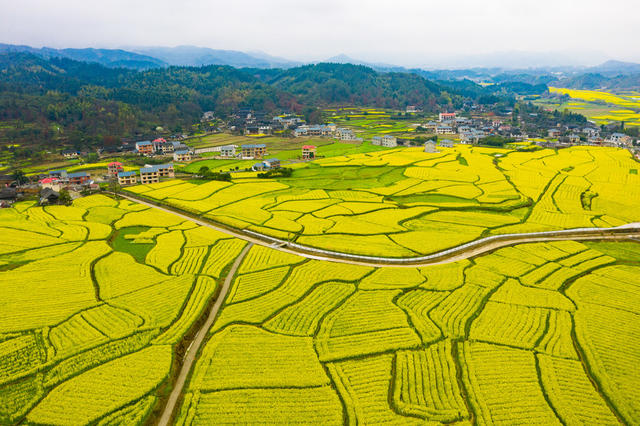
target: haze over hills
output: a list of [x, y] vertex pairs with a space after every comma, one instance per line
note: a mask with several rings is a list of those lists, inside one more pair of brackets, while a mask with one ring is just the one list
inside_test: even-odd
[[302, 63], [281, 58], [274, 57], [264, 53], [246, 53], [241, 51], [213, 49], [203, 47], [189, 46], [178, 46], [176, 47], [135, 47], [130, 50], [136, 53], [153, 57], [163, 61], [170, 65], [185, 66], [227, 65], [241, 68], [245, 67], [260, 68], [288, 68], [302, 64]]
[[[94, 62], [111, 68], [120, 67], [136, 69], [146, 69], [171, 66], [193, 66], [226, 65], [238, 68], [281, 68], [285, 69], [306, 64], [324, 62], [363, 65], [382, 71], [428, 70], [446, 79], [467, 78], [481, 78], [506, 73], [512, 74], [522, 72], [529, 75], [553, 73], [567, 75], [586, 73], [602, 74], [606, 76], [628, 75], [640, 73], [640, 64], [607, 59], [603, 54], [596, 52], [575, 52], [571, 53], [559, 52], [536, 53], [528, 52], [497, 52], [492, 54], [435, 56], [423, 61], [424, 65], [411, 68], [391, 63], [387, 61], [368, 61], [352, 57], [343, 53], [318, 61], [308, 61], [304, 62], [273, 56], [263, 52], [245, 52], [184, 45], [175, 47], [149, 46], [126, 47], [121, 49], [86, 48], [80, 49], [56, 49], [48, 47], [36, 48], [24, 45], [0, 44], [0, 52], [28, 52], [45, 58], [62, 57], [85, 62]], [[603, 61], [600, 65], [588, 66], [583, 64], [594, 63]]]
[[97, 49], [93, 48], [75, 49], [56, 49], [48, 47], [36, 48], [24, 45], [13, 45], [0, 43], [0, 53], [5, 52], [23, 52], [30, 53], [45, 58], [65, 58], [85, 62], [94, 62], [112, 68], [120, 67], [136, 69], [146, 69], [167, 66], [165, 62], [156, 58], [120, 49]]

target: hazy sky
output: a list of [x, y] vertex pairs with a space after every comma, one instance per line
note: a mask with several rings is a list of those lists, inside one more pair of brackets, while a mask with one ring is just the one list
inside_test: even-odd
[[174, 46], [187, 44], [213, 48], [249, 51], [259, 50], [270, 54], [298, 60], [318, 60], [342, 53], [365, 60], [411, 65], [429, 65], [455, 56], [514, 51], [539, 52], [563, 52], [569, 59], [572, 55], [584, 62], [598, 62], [606, 58], [640, 61], [640, 0], [327, 0], [317, 1], [295, 0], [54, 0], [0, 0], [0, 42], [35, 46], [72, 47]]

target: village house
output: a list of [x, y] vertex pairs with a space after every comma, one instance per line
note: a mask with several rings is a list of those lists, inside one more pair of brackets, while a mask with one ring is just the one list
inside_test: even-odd
[[588, 144], [591, 145], [602, 145], [604, 141], [604, 140], [602, 137], [598, 136], [588, 137]]
[[80, 156], [80, 152], [79, 151], [71, 150], [64, 150], [66, 151], [62, 151], [62, 154], [65, 158], [70, 159], [78, 158]]
[[252, 171], [262, 171], [268, 168], [269, 167], [268, 163], [262, 162], [257, 162], [259, 163], [254, 163], [251, 168]]
[[327, 125], [323, 125], [313, 126], [304, 125], [300, 126], [294, 130], [294, 137], [311, 136], [320, 136], [324, 137], [331, 136], [335, 130], [335, 125], [331, 124]]
[[353, 141], [357, 140], [355, 133], [353, 130], [345, 128], [337, 128], [335, 132], [335, 135], [337, 139], [344, 141]]
[[548, 137], [552, 138], [556, 138], [560, 136], [561, 132], [562, 133], [560, 129], [554, 128], [548, 130]]
[[45, 188], [40, 191], [39, 198], [40, 196], [39, 203], [42, 204], [54, 204], [58, 202], [59, 197], [59, 193], [50, 188]]
[[65, 170], [54, 170], [49, 172], [49, 177], [53, 177], [57, 178], [61, 180], [66, 180], [68, 175], [67, 171]]
[[109, 163], [107, 167], [107, 172], [109, 176], [114, 178], [117, 177], [118, 173], [124, 171], [123, 164], [120, 162], [115, 161], [110, 163]]
[[382, 137], [382, 141], [381, 146], [386, 147], [397, 147], [397, 138], [394, 136], [388, 135], [386, 135]]
[[275, 168], [273, 169], [279, 168], [281, 167], [281, 163], [279, 159], [275, 158], [271, 158], [273, 159], [268, 159], [264, 161], [264, 162], [268, 164], [270, 168]]
[[438, 127], [438, 123], [433, 121], [430, 121], [423, 125], [423, 126], [425, 129], [433, 131]]
[[410, 106], [407, 106], [405, 111], [408, 113], [415, 113], [422, 112], [422, 109], [417, 106], [413, 105], [408, 105]]
[[568, 141], [571, 143], [576, 144], [580, 143], [580, 136], [574, 133], [573, 133], [568, 136]]
[[255, 125], [253, 125], [245, 127], [244, 132], [245, 135], [258, 135], [259, 133], [259, 127]]
[[585, 127], [582, 131], [582, 133], [586, 135], [588, 138], [595, 137], [599, 136], [600, 132], [600, 130], [596, 128], [592, 127]]
[[260, 171], [281, 168], [280, 161], [279, 159], [272, 158], [274, 159], [267, 159], [261, 162], [256, 163], [252, 166], [252, 170], [255, 171]]
[[273, 129], [272, 126], [266, 125], [262, 125], [264, 126], [259, 126], [258, 131], [259, 129], [259, 134], [264, 134], [269, 135], [273, 133]]
[[153, 152], [160, 155], [168, 155], [173, 153], [175, 149], [176, 145], [180, 145], [180, 142], [168, 142], [163, 138], [158, 138], [152, 141], [153, 148]]
[[278, 116], [274, 117], [273, 117], [272, 121], [273, 123], [277, 123], [283, 127], [284, 128], [288, 128], [293, 126], [298, 125], [304, 121], [299, 118], [300, 117], [291, 117], [283, 116], [285, 117]]
[[447, 125], [440, 125], [436, 127], [436, 134], [442, 135], [443, 134], [455, 134], [455, 133], [452, 127]]
[[192, 160], [192, 156], [190, 151], [186, 150], [182, 150], [174, 152], [173, 156], [173, 160], [177, 162], [188, 162]]
[[0, 174], [0, 187], [10, 185], [14, 180], [13, 176], [12, 175]]
[[456, 119], [456, 113], [439, 113], [439, 121], [441, 122], [452, 121]]
[[439, 146], [442, 147], [449, 148], [453, 148], [454, 144], [452, 140], [446, 139], [444, 139], [439, 141]]
[[140, 141], [140, 142], [136, 142], [135, 147], [137, 152], [142, 155], [150, 155], [154, 153], [154, 147], [151, 141]]
[[235, 145], [227, 145], [225, 146], [221, 146], [220, 149], [220, 153], [221, 157], [229, 158], [237, 156], [236, 155], [236, 150], [237, 146]]
[[248, 144], [241, 146], [242, 152], [242, 156], [244, 159], [263, 158], [267, 153], [266, 144]]
[[4, 208], [9, 207], [16, 201], [18, 194], [16, 188], [6, 187], [2, 187], [0, 190], [0, 208]]
[[464, 117], [458, 117], [458, 116], [452, 121], [457, 125], [455, 126], [465, 125], [469, 125], [473, 122], [472, 121], [470, 118]]
[[173, 178], [175, 176], [174, 171], [174, 167], [172, 163], [168, 163], [166, 164], [162, 164], [154, 166], [158, 171], [159, 177], [169, 177]]
[[312, 145], [304, 145], [302, 148], [302, 159], [305, 160], [312, 160], [316, 158], [316, 146]]
[[137, 176], [135, 171], [130, 171], [126, 172], [120, 172], [117, 174], [118, 182], [121, 185], [127, 185], [136, 184], [137, 180]]
[[84, 172], [77, 172], [75, 173], [71, 173], [67, 174], [68, 183], [72, 185], [81, 185], [86, 183], [90, 180], [90, 176], [88, 173]]
[[615, 145], [618, 146], [630, 146], [631, 144], [632, 138], [627, 135], [620, 133], [614, 133], [608, 137], [605, 141]]
[[141, 184], [145, 184], [158, 183], [159, 181], [159, 174], [158, 170], [156, 166], [146, 167], [140, 168], [140, 180]]
[[430, 141], [425, 142], [424, 147], [424, 152], [427, 153], [435, 153], [439, 152], [436, 148], [436, 142], [432, 140], [428, 140]]
[[388, 135], [384, 135], [386, 136], [374, 136], [372, 139], [372, 144], [375, 145], [379, 145], [385, 147], [397, 147], [397, 138], [394, 136]]
[[42, 188], [48, 188], [52, 189], [56, 191], [59, 191], [61, 187], [59, 178], [53, 177], [48, 177], [38, 181]]

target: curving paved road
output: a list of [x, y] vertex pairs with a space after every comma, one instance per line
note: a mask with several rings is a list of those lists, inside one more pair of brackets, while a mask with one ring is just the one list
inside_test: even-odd
[[495, 250], [499, 248], [522, 243], [567, 240], [628, 240], [640, 237], [640, 223], [634, 223], [612, 228], [580, 228], [564, 230], [529, 233], [496, 235], [487, 237], [429, 255], [410, 258], [390, 258], [358, 255], [324, 250], [285, 241], [252, 231], [246, 230], [241, 231], [215, 225], [210, 222], [188, 216], [175, 210], [168, 206], [161, 206], [127, 194], [118, 194], [123, 198], [175, 215], [246, 241], [310, 259], [321, 260], [368, 266], [385, 266], [408, 267], [425, 266], [452, 262], [473, 257]]
[[163, 412], [158, 423], [161, 426], [167, 426], [169, 425], [187, 379], [200, 348], [219, 311], [222, 304], [225, 299], [237, 269], [248, 251], [253, 244], [249, 243], [244, 248], [233, 264], [227, 275], [215, 302], [210, 311], [205, 322], [196, 334], [183, 359], [182, 364], [175, 383], [164, 407]]

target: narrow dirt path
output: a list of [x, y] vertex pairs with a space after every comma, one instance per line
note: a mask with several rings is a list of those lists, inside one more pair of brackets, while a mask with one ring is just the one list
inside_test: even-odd
[[123, 198], [175, 215], [203, 226], [208, 227], [254, 244], [265, 246], [273, 249], [311, 259], [358, 265], [378, 267], [383, 266], [406, 267], [415, 267], [433, 265], [453, 262], [477, 256], [504, 247], [524, 243], [566, 240], [629, 240], [640, 237], [640, 223], [633, 223], [613, 228], [584, 228], [530, 233], [497, 235], [484, 238], [439, 252], [424, 256], [412, 258], [390, 258], [356, 255], [312, 248], [278, 239], [252, 231], [246, 231], [242, 232], [215, 225], [207, 221], [201, 220], [178, 212], [169, 207], [160, 206], [129, 195], [119, 194]]
[[178, 401], [181, 395], [188, 376], [192, 368], [199, 350], [207, 335], [214, 321], [229, 290], [237, 269], [250, 248], [253, 244], [249, 242], [242, 251], [233, 264], [226, 277], [215, 302], [211, 309], [205, 322], [196, 334], [192, 343], [185, 354], [181, 368], [158, 423], [161, 426], [169, 426]]

